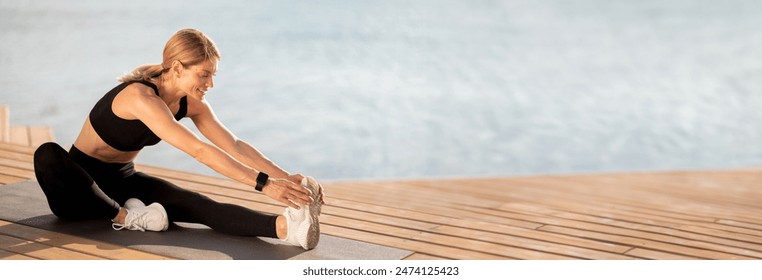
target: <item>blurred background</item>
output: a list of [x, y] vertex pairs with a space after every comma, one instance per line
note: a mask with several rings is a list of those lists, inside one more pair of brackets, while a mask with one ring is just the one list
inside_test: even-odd
[[[178, 28], [198, 28], [215, 40], [222, 54], [214, 89], [206, 95], [220, 119], [234, 132], [287, 170], [330, 180], [505, 176], [602, 172], [734, 168], [762, 166], [762, 2], [750, 0], [710, 1], [706, 0], [612, 1], [608, 0], [550, 1], [452, 1], [446, 0], [388, 1], [22, 1], [0, 0], [0, 104], [10, 106], [12, 124], [50, 125], [60, 145], [69, 148], [93, 104], [117, 83], [115, 78], [141, 64], [160, 63], [164, 43]], [[213, 175], [217, 174], [166, 144], [145, 148], [136, 162]]]

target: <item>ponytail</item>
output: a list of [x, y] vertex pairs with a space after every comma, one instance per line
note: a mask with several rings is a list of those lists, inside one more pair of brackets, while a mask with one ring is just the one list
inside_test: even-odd
[[156, 77], [161, 74], [164, 70], [163, 66], [159, 64], [149, 64], [145, 65], [142, 65], [136, 68], [130, 73], [126, 74], [116, 79], [120, 82], [147, 81], [148, 81]]
[[[176, 32], [167, 42], [163, 51], [163, 65], [169, 66], [174, 61], [180, 61], [185, 67], [197, 64], [207, 60], [220, 58], [220, 54], [214, 43], [210, 38], [200, 31], [195, 29], [183, 29]], [[133, 71], [118, 78], [119, 82], [146, 81], [150, 81], [151, 79], [156, 78], [168, 69], [159, 64], [150, 64], [137, 67]]]

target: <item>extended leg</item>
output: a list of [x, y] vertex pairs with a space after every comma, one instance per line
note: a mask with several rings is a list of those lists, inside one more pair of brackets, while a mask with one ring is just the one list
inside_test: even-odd
[[139, 172], [123, 180], [113, 188], [109, 187], [106, 191], [118, 200], [125, 200], [131, 197], [135, 197], [147, 204], [157, 202], [164, 206], [168, 214], [170, 221], [197, 223], [206, 225], [217, 231], [232, 235], [253, 236], [259, 236], [277, 238], [276, 229], [276, 216], [262, 213], [237, 205], [217, 202], [204, 195], [178, 187], [170, 182]]

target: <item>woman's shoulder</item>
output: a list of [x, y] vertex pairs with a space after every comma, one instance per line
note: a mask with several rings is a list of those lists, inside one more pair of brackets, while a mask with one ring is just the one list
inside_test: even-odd
[[134, 104], [139, 102], [152, 101], [159, 101], [160, 99], [159, 95], [156, 93], [155, 89], [145, 84], [138, 82], [133, 82], [126, 85], [115, 97], [115, 102], [121, 103]]
[[121, 93], [128, 92], [134, 94], [147, 94], [150, 96], [158, 96], [157, 87], [153, 84], [149, 82], [141, 81], [135, 81], [131, 82], [125, 82], [126, 86], [124, 88]]
[[148, 112], [160, 110], [166, 107], [160, 97], [156, 94], [152, 88], [144, 84], [135, 82], [124, 87], [114, 98], [112, 109], [116, 115], [124, 119], [132, 119], [139, 118], [138, 115], [141, 112]]

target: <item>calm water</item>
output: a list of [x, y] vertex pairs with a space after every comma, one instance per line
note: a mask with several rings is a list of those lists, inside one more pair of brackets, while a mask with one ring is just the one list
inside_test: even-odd
[[[611, 1], [607, 0], [555, 1], [229, 1], [156, 1], [0, 1], [0, 103], [12, 107], [12, 123], [51, 125], [60, 144], [70, 146], [94, 101], [116, 84], [114, 78], [142, 63], [160, 63], [162, 46], [175, 30], [186, 27], [200, 28], [215, 40], [223, 55], [214, 89], [207, 96], [222, 121], [240, 137], [250, 142], [286, 169], [326, 179], [493, 176], [560, 173], [748, 167], [762, 165], [762, 16], [762, 1]], [[212, 174], [208, 169], [164, 143], [144, 150], [138, 162]]]

